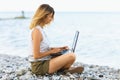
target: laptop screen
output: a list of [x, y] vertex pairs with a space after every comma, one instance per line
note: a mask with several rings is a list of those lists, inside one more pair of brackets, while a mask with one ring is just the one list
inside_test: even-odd
[[76, 31], [73, 42], [72, 47], [72, 52], [75, 52], [75, 50], [77, 42], [79, 35], [79, 31]]

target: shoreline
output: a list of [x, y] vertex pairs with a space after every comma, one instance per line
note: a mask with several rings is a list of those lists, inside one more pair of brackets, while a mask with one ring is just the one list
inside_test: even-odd
[[11, 80], [9, 79], [20, 80], [18, 79], [23, 80], [34, 80], [38, 79], [47, 80], [51, 79], [54, 80], [68, 80], [72, 79], [79, 80], [77, 79], [81, 80], [85, 80], [83, 79], [88, 80], [120, 80], [120, 69], [111, 68], [107, 66], [103, 66], [95, 65], [85, 64], [80, 62], [76, 62], [72, 65], [75, 66], [84, 66], [85, 69], [83, 73], [81, 74], [76, 74], [78, 73], [73, 74], [69, 74], [69, 73], [65, 75], [60, 74], [56, 74], [56, 73], [52, 75], [38, 76], [35, 75], [31, 73], [30, 67], [30, 63], [28, 61], [27, 57], [23, 58], [24, 57], [15, 56], [4, 54], [0, 54], [0, 64], [1, 62], [0, 69], [0, 79], [3, 80]]

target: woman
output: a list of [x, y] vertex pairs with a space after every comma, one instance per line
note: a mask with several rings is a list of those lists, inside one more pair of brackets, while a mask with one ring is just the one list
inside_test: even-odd
[[42, 75], [47, 74], [45, 73], [51, 74], [53, 73], [61, 70], [72, 73], [77, 72], [82, 73], [83, 69], [83, 67], [79, 67], [71, 69], [70, 69], [72, 64], [74, 63], [75, 59], [75, 54], [73, 53], [67, 53], [63, 55], [58, 56], [53, 58], [51, 55], [57, 54], [63, 50], [65, 50], [69, 48], [66, 46], [62, 47], [50, 48], [49, 45], [46, 34], [45, 33], [43, 29], [44, 27], [52, 21], [54, 17], [54, 13], [55, 13], [53, 8], [47, 4], [43, 4], [41, 5], [40, 5], [33, 17], [30, 27], [31, 31], [31, 44], [32, 44], [31, 46], [32, 54], [29, 58], [29, 59], [31, 63], [31, 68], [33, 73], [37, 75]]

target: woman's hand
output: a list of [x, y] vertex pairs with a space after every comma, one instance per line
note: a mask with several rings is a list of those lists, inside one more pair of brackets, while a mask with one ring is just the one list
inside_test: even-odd
[[61, 50], [68, 50], [70, 48], [67, 46], [63, 46], [65, 47], [60, 47]]
[[61, 52], [61, 49], [59, 48], [51, 48], [50, 52], [51, 50], [51, 54], [55, 54], [56, 53]]
[[68, 46], [63, 46], [65, 47], [61, 47], [51, 48], [51, 54], [58, 53], [62, 51], [63, 50], [68, 50], [69, 49]]

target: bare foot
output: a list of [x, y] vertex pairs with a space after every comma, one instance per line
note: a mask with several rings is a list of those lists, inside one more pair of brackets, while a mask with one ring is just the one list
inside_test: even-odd
[[65, 70], [65, 74], [66, 73], [68, 72], [72, 74], [73, 73], [82, 73], [84, 71], [84, 67], [72, 67], [68, 70]]

